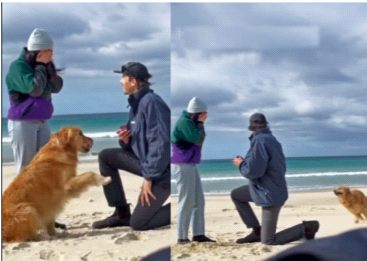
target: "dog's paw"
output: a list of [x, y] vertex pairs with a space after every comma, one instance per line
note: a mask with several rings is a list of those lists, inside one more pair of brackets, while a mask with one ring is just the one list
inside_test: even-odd
[[103, 180], [101, 184], [102, 185], [104, 186], [109, 184], [109, 182], [110, 184], [112, 180], [111, 177], [106, 177], [104, 178], [103, 179]]
[[97, 185], [101, 185], [104, 186], [110, 183], [111, 183], [112, 180], [111, 177], [105, 177], [98, 175], [97, 174], [96, 179]]

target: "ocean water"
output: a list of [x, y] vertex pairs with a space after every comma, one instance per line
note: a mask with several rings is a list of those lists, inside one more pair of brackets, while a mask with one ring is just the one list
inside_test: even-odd
[[[94, 146], [89, 154], [83, 156], [82, 160], [95, 159], [98, 152], [105, 148], [119, 147], [116, 131], [120, 126], [126, 124], [128, 119], [128, 113], [107, 113], [103, 114], [94, 114], [72, 115], [66, 115], [54, 116], [49, 122], [50, 127], [52, 132], [55, 132], [65, 126], [76, 126], [80, 127], [86, 136], [93, 138], [94, 142]], [[7, 128], [7, 120], [2, 118], [2, 162], [5, 163], [13, 162], [13, 158], [10, 141]]]
[[[352, 157], [309, 157], [287, 158], [287, 170], [286, 177], [288, 186], [290, 191], [304, 191], [318, 189], [330, 189], [340, 185], [355, 186], [367, 186], [367, 156], [356, 156]], [[81, 160], [95, 160], [98, 152], [105, 148], [119, 147], [116, 131], [121, 125], [126, 124], [128, 117], [128, 113], [108, 113], [104, 114], [72, 115], [55, 116], [49, 122], [52, 132], [59, 130], [62, 126], [77, 126], [81, 128], [86, 135], [94, 139], [94, 145], [90, 153], [81, 157]], [[237, 168], [232, 165], [231, 159], [223, 160], [205, 160], [198, 166], [204, 190], [206, 194], [215, 194], [228, 193], [235, 188], [247, 184], [246, 179], [241, 176]], [[2, 125], [2, 162], [6, 164], [14, 161], [7, 129], [7, 120], [3, 118]], [[177, 192], [175, 180], [172, 177], [172, 193], [176, 194]]]
[[[331, 189], [341, 185], [354, 186], [367, 186], [367, 156], [355, 156], [351, 157], [307, 157], [287, 158], [287, 165], [286, 180], [290, 191], [302, 191], [322, 189]], [[198, 167], [201, 178], [204, 191], [207, 194], [227, 194], [235, 188], [247, 184], [247, 180], [241, 176], [237, 168], [232, 163], [230, 158], [225, 160], [203, 160]], [[176, 181], [172, 178], [171, 188], [173, 194], [177, 194]]]

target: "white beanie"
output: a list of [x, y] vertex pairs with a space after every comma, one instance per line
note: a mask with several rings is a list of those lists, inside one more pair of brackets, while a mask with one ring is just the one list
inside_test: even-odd
[[207, 111], [207, 107], [205, 103], [198, 98], [197, 97], [193, 97], [189, 102], [188, 106], [187, 107], [187, 112], [192, 113], [196, 113], [205, 112]]
[[43, 29], [35, 28], [29, 37], [27, 44], [27, 47], [28, 51], [39, 51], [43, 50], [52, 49], [53, 47], [53, 42], [51, 38], [48, 33], [44, 30]]

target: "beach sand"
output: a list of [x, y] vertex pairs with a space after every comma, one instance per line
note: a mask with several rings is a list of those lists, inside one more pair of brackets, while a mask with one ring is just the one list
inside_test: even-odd
[[[221, 196], [206, 196], [206, 234], [210, 237], [218, 241], [218, 243], [191, 243], [187, 245], [174, 245], [172, 248], [172, 260], [244, 260], [248, 261], [255, 260], [262, 260], [275, 254], [285, 249], [298, 245], [301, 241], [295, 242], [280, 246], [267, 246], [260, 243], [256, 243], [239, 245], [234, 243], [235, 240], [244, 236], [250, 232], [242, 222], [230, 198], [230, 194]], [[289, 199], [281, 211], [280, 214], [277, 231], [284, 229], [297, 224], [305, 220], [318, 220], [320, 223], [320, 229], [317, 235], [318, 238], [328, 236], [335, 235], [348, 230], [367, 227], [367, 222], [356, 224], [354, 222], [354, 217], [340, 204], [332, 191], [318, 191], [312, 192], [291, 193]], [[173, 197], [172, 229], [172, 237], [176, 242], [177, 208], [177, 197]], [[260, 217], [260, 208], [255, 206], [253, 209], [258, 217]], [[367, 188], [360, 189], [367, 195]]]
[[[77, 261], [139, 260], [146, 255], [165, 246], [172, 245], [172, 260], [261, 260], [290, 247], [297, 245], [300, 241], [281, 246], [266, 246], [259, 243], [240, 245], [234, 243], [235, 239], [242, 237], [250, 231], [242, 223], [229, 195], [213, 196], [206, 196], [206, 227], [207, 235], [217, 240], [219, 243], [193, 243], [186, 245], [176, 245], [177, 197], [172, 197], [172, 226], [150, 231], [135, 232], [128, 228], [115, 228], [100, 230], [91, 229], [92, 222], [110, 215], [113, 210], [108, 207], [101, 187], [93, 187], [80, 197], [71, 201], [57, 220], [66, 224], [69, 229], [65, 232], [60, 231], [57, 237], [47, 241], [7, 244], [2, 244], [3, 260], [10, 261], [48, 260], [53, 261]], [[330, 191], [318, 191], [314, 192], [291, 193], [289, 199], [280, 214], [278, 225], [278, 231], [306, 220], [319, 220], [321, 226], [317, 237], [323, 237], [337, 234], [355, 228], [367, 227], [367, 222], [359, 224], [354, 224], [354, 218], [344, 207], [339, 204], [335, 195]], [[121, 173], [128, 201], [135, 204], [140, 190], [141, 178], [125, 173]], [[3, 166], [3, 189], [5, 189], [14, 177], [14, 166]], [[92, 170], [98, 173], [98, 162], [79, 164], [79, 173]], [[255, 207], [255, 213], [259, 216], [261, 208]], [[367, 194], [367, 188], [360, 189]]]
[[[66, 224], [68, 228], [66, 232], [59, 231], [57, 237], [47, 241], [7, 244], [2, 244], [3, 258], [4, 261], [22, 261], [39, 260], [62, 261], [92, 261], [127, 260], [139, 260], [144, 256], [161, 248], [170, 245], [172, 241], [170, 229], [168, 226], [157, 230], [133, 232], [129, 227], [117, 228], [112, 228], [100, 230], [92, 229], [92, 222], [109, 216], [114, 210], [108, 206], [103, 193], [102, 187], [92, 187], [79, 198], [72, 199], [57, 220]], [[133, 175], [121, 172], [125, 190], [128, 201], [135, 205], [141, 185], [142, 179]], [[3, 166], [3, 191], [14, 177], [15, 166]], [[99, 174], [97, 161], [92, 163], [80, 163], [79, 168], [79, 173], [92, 170]]]

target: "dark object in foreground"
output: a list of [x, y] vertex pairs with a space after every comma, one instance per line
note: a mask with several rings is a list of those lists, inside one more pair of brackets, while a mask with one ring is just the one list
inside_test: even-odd
[[140, 260], [142, 261], [170, 261], [171, 259], [171, 249], [170, 247], [166, 247], [152, 253], [145, 257]]
[[365, 229], [359, 229], [346, 232], [338, 235], [310, 241], [301, 244], [297, 246], [284, 251], [266, 260], [269, 261], [298, 261], [307, 260], [312, 261], [316, 260], [321, 261], [332, 261], [341, 260], [358, 261], [367, 260], [366, 241], [367, 243], [367, 228]]

